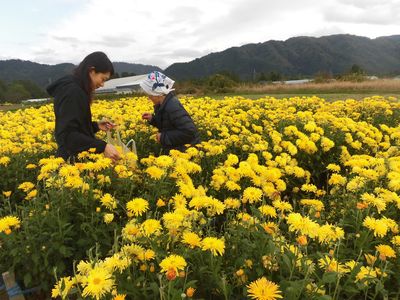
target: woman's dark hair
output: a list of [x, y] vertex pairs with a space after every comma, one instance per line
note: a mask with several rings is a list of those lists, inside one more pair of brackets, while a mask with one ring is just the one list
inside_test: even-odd
[[74, 75], [78, 80], [81, 86], [89, 97], [91, 102], [93, 94], [89, 72], [93, 67], [96, 73], [105, 73], [110, 72], [111, 77], [114, 73], [114, 68], [111, 62], [105, 53], [98, 51], [87, 55], [84, 59], [73, 72]]

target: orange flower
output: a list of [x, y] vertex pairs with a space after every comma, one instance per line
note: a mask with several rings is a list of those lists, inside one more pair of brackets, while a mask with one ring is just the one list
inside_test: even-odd
[[364, 254], [368, 265], [372, 265], [376, 262], [377, 258], [373, 255], [369, 254]]
[[150, 272], [154, 273], [153, 272], [155, 271], [155, 267], [154, 264], [151, 264], [150, 266], [150, 270], [149, 268]]
[[147, 270], [147, 266], [144, 264], [142, 264], [139, 269], [142, 271], [146, 271]]
[[262, 226], [267, 233], [271, 235], [274, 235], [276, 233], [277, 229], [277, 228], [276, 224], [272, 222], [270, 222], [262, 224]]
[[368, 204], [364, 202], [357, 202], [357, 207], [356, 205], [357, 209], [361, 210], [367, 208], [368, 206]]
[[196, 289], [192, 288], [194, 287], [189, 287], [186, 291], [186, 296], [190, 298], [193, 297], [194, 294]]
[[297, 239], [296, 238], [298, 244], [302, 246], [303, 246], [307, 245], [308, 241], [307, 242], [307, 237], [304, 235], [299, 236]]
[[158, 199], [156, 203], [157, 207], [162, 207], [166, 205], [165, 201], [161, 199]]
[[240, 269], [236, 271], [236, 275], [238, 276], [242, 276], [244, 273], [243, 269]]
[[170, 281], [174, 280], [176, 278], [177, 274], [177, 272], [173, 269], [169, 269], [166, 273], [166, 278]]

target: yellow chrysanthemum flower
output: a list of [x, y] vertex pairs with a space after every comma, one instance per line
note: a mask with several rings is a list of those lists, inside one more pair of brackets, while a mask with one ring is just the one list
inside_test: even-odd
[[328, 184], [331, 185], [336, 185], [343, 186], [345, 185], [347, 181], [346, 177], [344, 177], [338, 174], [334, 173], [334, 175], [333, 173], [328, 181]]
[[112, 222], [114, 218], [114, 214], [112, 213], [108, 213], [103, 216], [104, 220], [105, 223], [108, 224]]
[[161, 178], [165, 173], [166, 172], [162, 169], [156, 166], [150, 166], [152, 167], [148, 167], [145, 172], [153, 179], [157, 180], [161, 179]]
[[146, 261], [152, 260], [154, 259], [156, 255], [154, 251], [150, 249], [145, 249], [141, 250], [138, 250], [136, 254], [137, 258], [141, 261], [145, 262]]
[[267, 205], [263, 205], [258, 208], [261, 213], [265, 216], [267, 217], [271, 217], [273, 218], [277, 217], [277, 213], [275, 208], [273, 206]]
[[149, 209], [149, 204], [147, 200], [140, 198], [134, 198], [126, 204], [127, 211], [134, 216], [140, 216]]
[[199, 247], [201, 247], [201, 239], [196, 233], [192, 232], [184, 232], [182, 237], [182, 241], [183, 243], [188, 245], [192, 248]]
[[174, 161], [172, 157], [164, 155], [160, 155], [162, 156], [157, 157], [154, 162], [158, 167], [165, 168], [172, 166]]
[[400, 244], [400, 236], [398, 235], [396, 236], [394, 236], [391, 241], [393, 245], [398, 246], [399, 248]]
[[376, 249], [379, 253], [379, 258], [382, 260], [386, 260], [386, 258], [395, 258], [396, 256], [396, 254], [392, 247], [391, 247], [387, 245], [379, 244], [381, 245], [376, 246]]
[[319, 227], [318, 223], [315, 222], [309, 219], [309, 217], [304, 217], [302, 216], [298, 213], [290, 213], [287, 217], [287, 222], [289, 226], [289, 230], [292, 231], [300, 232], [302, 235], [306, 235], [312, 238], [315, 237], [318, 231]]
[[115, 253], [113, 256], [105, 258], [104, 261], [98, 265], [104, 268], [111, 273], [115, 271], [119, 271], [119, 273], [121, 273], [130, 266], [132, 260], [128, 257], [119, 253]]
[[98, 300], [107, 294], [111, 292], [111, 291], [114, 286], [114, 281], [111, 274], [104, 268], [96, 267], [90, 271], [86, 279], [86, 285], [81, 295], [95, 298]]
[[35, 189], [32, 190], [27, 194], [25, 198], [26, 200], [30, 200], [36, 197], [37, 196], [37, 192], [39, 192]]
[[276, 284], [268, 280], [264, 277], [260, 278], [247, 285], [247, 291], [250, 298], [257, 300], [274, 300], [276, 299], [283, 298], [281, 294], [282, 293], [279, 289], [279, 285]]
[[261, 201], [262, 195], [263, 195], [263, 191], [261, 189], [253, 187], [249, 187], [244, 190], [242, 198], [242, 202], [245, 203], [250, 202], [248, 203], [253, 203]]
[[2, 192], [5, 197], [7, 198], [11, 196], [12, 192], [10, 191], [4, 191]]
[[142, 232], [144, 236], [150, 236], [154, 234], [155, 235], [159, 234], [162, 227], [160, 221], [155, 219], [148, 219], [142, 223], [141, 226], [141, 232]]
[[18, 187], [18, 189], [20, 189], [24, 191], [26, 193], [33, 189], [36, 186], [33, 183], [29, 182], [25, 182], [21, 184]]
[[12, 216], [7, 216], [0, 219], [0, 232], [4, 232], [9, 231], [12, 227], [19, 228], [20, 225], [20, 221], [18, 217]]
[[357, 282], [359, 281], [365, 284], [366, 285], [372, 280], [375, 278], [377, 278], [381, 272], [378, 268], [374, 268], [369, 266], [362, 266], [359, 272], [357, 273], [355, 282]]
[[125, 294], [118, 294], [114, 296], [113, 300], [125, 300], [126, 296]]
[[374, 231], [374, 236], [383, 237], [386, 235], [389, 229], [387, 222], [383, 219], [382, 220], [367, 216], [364, 220], [363, 222], [363, 226], [364, 226], [373, 231]]
[[302, 199], [300, 202], [301, 205], [309, 206], [313, 208], [317, 211], [321, 211], [324, 210], [324, 205], [322, 201], [314, 199]]
[[11, 159], [7, 156], [2, 156], [4, 157], [0, 157], [0, 165], [6, 166], [10, 163]]
[[241, 204], [240, 200], [232, 198], [228, 198], [224, 200], [224, 205], [225, 203], [226, 208], [231, 209], [235, 209], [240, 207], [241, 205]]
[[51, 292], [52, 298], [62, 297], [60, 298], [65, 299], [67, 298], [70, 291], [76, 283], [76, 280], [70, 278], [72, 277], [69, 276], [67, 277], [61, 278], [55, 285]]
[[203, 239], [201, 243], [202, 247], [202, 250], [205, 251], [210, 250], [214, 256], [221, 255], [221, 257], [224, 253], [225, 249], [225, 244], [224, 240], [212, 237], [207, 237]]
[[176, 255], [170, 255], [162, 260], [160, 264], [161, 270], [163, 272], [169, 272], [167, 271], [173, 270], [177, 273], [185, 268], [187, 264], [185, 260], [182, 256]]
[[327, 170], [329, 170], [333, 172], [336, 172], [337, 173], [341, 171], [341, 167], [339, 165], [335, 164], [330, 164], [327, 166]]
[[113, 198], [111, 194], [107, 193], [100, 198], [100, 203], [101, 201], [102, 206], [106, 207], [106, 208], [111, 210], [116, 208], [117, 207], [117, 203], [115, 199]]

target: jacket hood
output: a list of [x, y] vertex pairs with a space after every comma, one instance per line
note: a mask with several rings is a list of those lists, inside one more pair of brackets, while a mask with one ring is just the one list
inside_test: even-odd
[[79, 86], [77, 79], [72, 75], [67, 75], [57, 80], [49, 85], [46, 89], [49, 95], [54, 97], [58, 92], [63, 90], [67, 87], [71, 85], [77, 85]]

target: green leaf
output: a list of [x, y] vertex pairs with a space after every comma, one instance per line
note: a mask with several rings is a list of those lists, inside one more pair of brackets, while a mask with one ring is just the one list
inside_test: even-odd
[[24, 285], [28, 287], [31, 286], [32, 281], [32, 277], [30, 273], [26, 273], [24, 276], [23, 281], [24, 281]]
[[332, 300], [333, 298], [331, 296], [327, 295], [322, 295], [317, 298], [315, 299], [318, 300]]
[[284, 255], [283, 253], [282, 258], [285, 264], [288, 268], [289, 272], [292, 268], [292, 264], [290, 259], [285, 253]]
[[332, 283], [336, 282], [337, 278], [337, 273], [335, 272], [327, 272], [326, 274], [325, 272], [322, 278], [322, 282], [325, 283]]

